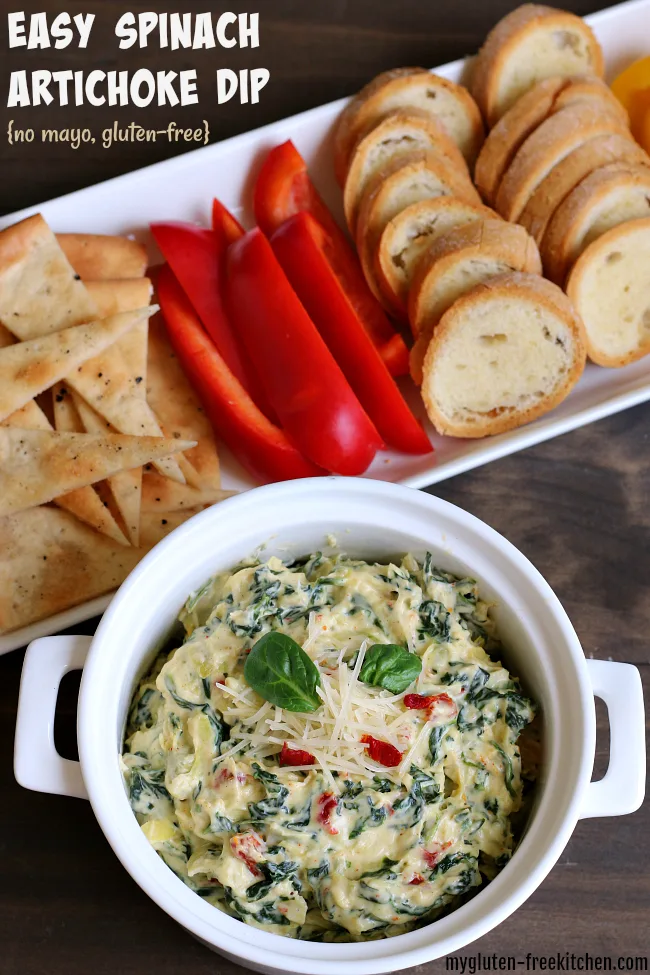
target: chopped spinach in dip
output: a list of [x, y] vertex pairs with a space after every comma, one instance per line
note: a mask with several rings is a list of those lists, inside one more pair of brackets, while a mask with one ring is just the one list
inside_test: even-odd
[[[198, 895], [245, 923], [279, 934], [311, 940], [346, 941], [398, 935], [433, 920], [494, 876], [510, 857], [514, 846], [511, 815], [520, 811], [529, 773], [522, 774], [518, 736], [534, 717], [534, 707], [498, 660], [499, 646], [488, 611], [473, 580], [457, 578], [407, 554], [400, 564], [378, 564], [319, 554], [286, 563], [275, 557], [218, 574], [190, 597], [180, 616], [186, 641], [160, 656], [133, 696], [122, 761], [130, 802], [146, 837], [168, 866]], [[316, 664], [318, 706], [307, 714], [278, 707], [252, 689], [244, 678], [245, 661], [258, 640], [272, 630], [291, 638]], [[391, 692], [379, 646], [405, 676], [420, 672], [405, 691]]]

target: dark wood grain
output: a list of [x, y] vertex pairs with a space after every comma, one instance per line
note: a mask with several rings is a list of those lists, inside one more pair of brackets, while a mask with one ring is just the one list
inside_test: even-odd
[[[632, 410], [437, 486], [432, 492], [467, 509], [499, 530], [530, 558], [551, 583], [572, 618], [588, 656], [634, 662], [642, 673], [646, 695], [650, 697], [650, 406]], [[24, 792], [12, 780], [12, 747], [22, 652], [0, 658], [0, 970], [8, 975], [140, 975], [144, 972], [236, 975], [243, 970], [200, 947], [143, 894], [114, 857], [86, 802]], [[2, 84], [11, 70], [31, 65], [88, 70], [91, 65], [111, 69], [198, 67], [201, 92], [210, 90], [215, 67], [268, 66], [273, 77], [258, 107], [212, 104], [203, 93], [199, 107], [182, 109], [182, 121], [190, 126], [206, 115], [217, 140], [354, 91], [377, 71], [404, 63], [438, 64], [474, 50], [491, 24], [515, 4], [505, 0], [269, 0], [257, 5], [262, 17], [262, 44], [258, 52], [162, 53], [155, 48], [118, 54], [111, 27], [125, 10], [206, 10], [205, 3], [134, 2], [127, 5], [104, 0], [64, 6], [70, 13], [95, 11], [97, 20], [88, 52], [6, 53], [6, 12], [19, 6], [2, 1]], [[647, 956], [650, 949], [650, 812], [647, 804], [637, 814], [622, 819], [581, 821], [561, 860], [541, 887], [513, 917], [461, 954], [542, 955], [557, 952]], [[0, 156], [0, 211], [7, 212], [156, 161], [173, 153], [169, 146], [139, 143], [110, 151], [90, 146], [75, 152], [66, 147], [8, 147], [3, 141]], [[75, 125], [102, 128], [116, 119], [160, 124], [180, 115], [172, 109], [60, 109], [44, 111], [38, 108], [3, 114], [2, 132], [9, 114], [34, 127]], [[63, 722], [57, 733], [63, 751], [73, 748], [74, 687], [62, 699]], [[602, 775], [606, 767], [607, 725], [604, 708], [599, 708], [596, 772]], [[599, 0], [573, 0], [570, 7], [581, 14], [596, 8]], [[444, 971], [444, 960], [416, 969], [423, 975]], [[62, 5], [45, 0], [30, 9], [58, 12]], [[229, 10], [253, 10], [256, 6], [231, 1]], [[92, 632], [93, 623], [75, 629]]]

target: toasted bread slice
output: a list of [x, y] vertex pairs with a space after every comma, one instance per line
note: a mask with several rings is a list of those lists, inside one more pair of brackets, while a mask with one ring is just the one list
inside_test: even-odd
[[555, 166], [542, 181], [530, 198], [519, 218], [519, 222], [525, 227], [540, 246], [543, 239], [550, 220], [561, 203], [576, 186], [587, 176], [595, 170], [615, 162], [622, 162], [637, 166], [650, 166], [650, 158], [639, 145], [628, 136], [617, 134], [606, 134], [590, 140], [577, 147]]
[[484, 200], [489, 204], [493, 203], [502, 177], [522, 144], [548, 116], [552, 112], [557, 95], [566, 84], [566, 80], [560, 76], [542, 80], [515, 102], [500, 119], [488, 135], [477, 159], [474, 176], [476, 186]]
[[[387, 86], [390, 93], [391, 83], [412, 75], [418, 75], [427, 69], [412, 66], [388, 70], [381, 73], [369, 82], [355, 95], [351, 97], [338, 119], [334, 132], [334, 162], [335, 174], [340, 186], [344, 186], [350, 159], [353, 150], [361, 135], [372, 127], [367, 118], [378, 122], [390, 109], [381, 107], [381, 95], [379, 99], [379, 107], [373, 111], [372, 106], [376, 96]], [[365, 107], [370, 104], [370, 109]]]
[[415, 152], [396, 159], [378, 173], [367, 189], [362, 199], [357, 224], [357, 246], [362, 266], [370, 287], [380, 300], [382, 296], [375, 277], [375, 259], [380, 237], [387, 223], [402, 210], [417, 201], [440, 196], [455, 196], [472, 203], [479, 203], [479, 197], [471, 182], [456, 170], [442, 157], [433, 152]]
[[568, 277], [566, 291], [585, 324], [587, 352], [590, 359], [601, 366], [620, 367], [635, 361], [650, 353], [650, 228], [650, 217], [626, 222], [610, 230], [591, 243], [582, 253]]
[[462, 226], [435, 240], [421, 261], [415, 274], [408, 302], [409, 320], [416, 340], [410, 355], [410, 372], [417, 385], [422, 381], [422, 365], [431, 337], [444, 313], [459, 298], [476, 285], [501, 274], [516, 270], [536, 274], [541, 274], [541, 262], [536, 245], [523, 228], [497, 220], [485, 220]]
[[397, 110], [406, 111], [419, 110], [439, 121], [460, 150], [469, 164], [473, 165], [484, 137], [483, 125], [479, 110], [467, 89], [420, 68], [404, 68], [382, 74], [368, 84], [348, 105], [340, 117], [334, 137], [335, 170], [340, 186], [344, 185], [354, 148], [360, 138], [369, 131], [390, 112]]
[[403, 319], [407, 314], [408, 294], [419, 262], [434, 240], [456, 228], [478, 220], [498, 219], [498, 215], [486, 206], [471, 203], [454, 196], [438, 196], [413, 203], [394, 217], [388, 224], [381, 235], [376, 253], [375, 266], [375, 278], [387, 306]]
[[585, 102], [572, 105], [546, 119], [529, 137], [522, 145], [503, 177], [495, 201], [495, 209], [507, 220], [517, 221], [530, 198], [541, 182], [556, 165], [578, 146], [595, 137], [611, 133], [627, 135], [629, 131], [618, 115], [607, 110], [606, 106]]
[[510, 272], [479, 285], [459, 299], [445, 314], [434, 332], [425, 357], [422, 395], [429, 417], [439, 433], [464, 438], [473, 438], [502, 433], [527, 423], [548, 412], [565, 398], [581, 376], [585, 363], [584, 327], [567, 298], [557, 287], [537, 276]]
[[505, 16], [490, 32], [474, 63], [470, 88], [489, 126], [492, 127], [517, 100], [539, 81], [549, 77], [593, 74], [602, 77], [604, 70], [604, 61], [602, 51], [593, 33], [586, 23], [574, 14], [537, 4], [525, 4]]
[[460, 152], [437, 120], [417, 110], [405, 111], [398, 110], [390, 113], [360, 141], [354, 151], [345, 184], [343, 201], [346, 220], [353, 236], [356, 232], [359, 206], [365, 190], [377, 175], [389, 164], [416, 151], [434, 152], [470, 184], [469, 173]]
[[592, 102], [596, 105], [605, 105], [618, 116], [624, 124], [629, 126], [629, 117], [627, 111], [608, 86], [601, 78], [591, 75], [572, 77], [558, 94], [554, 104], [554, 111], [560, 111], [571, 105], [587, 101]]
[[542, 255], [545, 272], [549, 279], [562, 286], [571, 267], [585, 248], [593, 241], [609, 230], [629, 220], [650, 217], [650, 168], [630, 166], [622, 163], [614, 163], [591, 173], [570, 193], [556, 211], [550, 222], [542, 243]]

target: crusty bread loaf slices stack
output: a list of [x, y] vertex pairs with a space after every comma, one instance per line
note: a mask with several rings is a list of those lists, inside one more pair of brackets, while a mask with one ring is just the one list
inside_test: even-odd
[[422, 392], [428, 415], [440, 433], [458, 437], [471, 438], [506, 432], [546, 413], [566, 397], [580, 377], [585, 366], [585, 341], [583, 325], [568, 299], [559, 288], [537, 276], [515, 272], [493, 278], [459, 298], [443, 316], [435, 330], [424, 360]]
[[[334, 133], [336, 175], [344, 191], [344, 210], [369, 285], [389, 313], [412, 330], [411, 375], [420, 386], [429, 417], [440, 432], [462, 437], [478, 437], [509, 430], [542, 414], [564, 399], [583, 371], [586, 354], [601, 365], [622, 365], [650, 352], [650, 289], [645, 270], [650, 252], [650, 158], [632, 138], [627, 114], [603, 80], [603, 52], [589, 27], [575, 14], [529, 3], [506, 16], [489, 35], [471, 70], [470, 91], [417, 67], [383, 73], [363, 89], [344, 110]], [[481, 113], [490, 132], [485, 139]]]
[[488, 207], [473, 202], [469, 202], [457, 196], [441, 195], [415, 202], [403, 209], [387, 223], [381, 235], [375, 254], [374, 275], [384, 302], [400, 318], [407, 316], [407, 305], [413, 279], [420, 261], [434, 241], [454, 229], [479, 220], [496, 220], [499, 216]]
[[617, 367], [633, 362], [650, 353], [650, 217], [622, 223], [598, 237], [584, 250], [573, 267], [566, 285], [567, 294], [580, 314], [586, 326], [587, 353], [592, 361], [602, 366]]
[[340, 117], [334, 136], [335, 172], [340, 185], [344, 186], [355, 150], [361, 139], [389, 113], [396, 110], [408, 112], [415, 110], [426, 114], [440, 122], [449, 136], [456, 144], [469, 164], [473, 165], [484, 138], [483, 124], [478, 107], [467, 90], [459, 85], [431, 73], [422, 68], [403, 68], [383, 73], [368, 84], [349, 103]]
[[554, 213], [544, 237], [542, 256], [547, 277], [559, 285], [564, 285], [568, 271], [589, 244], [612, 228], [630, 220], [650, 217], [650, 168], [629, 165], [618, 162], [593, 171], [569, 194]]
[[582, 19], [571, 13], [538, 4], [525, 4], [504, 17], [489, 34], [474, 63], [470, 88], [489, 126], [493, 126], [515, 102], [540, 80], [555, 76], [566, 77], [587, 74], [602, 77], [605, 68], [602, 51], [592, 31]]
[[499, 275], [513, 271], [541, 274], [541, 263], [537, 245], [522, 227], [501, 221], [488, 219], [475, 221], [458, 227], [439, 237], [433, 242], [418, 265], [409, 295], [408, 308], [410, 325], [416, 340], [411, 352], [411, 375], [417, 384], [422, 383], [422, 365], [433, 335], [444, 313], [461, 297], [477, 285]]
[[431, 151], [410, 153], [403, 157], [399, 156], [377, 173], [367, 188], [362, 198], [357, 221], [356, 243], [363, 269], [371, 288], [391, 311], [390, 301], [386, 302], [376, 276], [376, 263], [380, 240], [384, 229], [395, 216], [414, 203], [440, 197], [452, 198], [464, 203], [480, 207], [480, 198], [469, 178], [462, 170], [454, 169], [443, 156]]

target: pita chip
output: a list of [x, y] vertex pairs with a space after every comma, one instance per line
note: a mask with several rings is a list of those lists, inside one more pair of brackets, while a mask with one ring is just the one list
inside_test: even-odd
[[82, 282], [69, 263], [42, 215], [36, 214], [0, 232], [0, 321], [15, 335], [23, 341], [65, 328], [95, 320], [97, 311]]
[[117, 544], [107, 537], [100, 535], [65, 511], [49, 506], [39, 506], [0, 519], [0, 634], [40, 620], [117, 589], [148, 550], [197, 511], [190, 510], [166, 514], [147, 515], [143, 522], [143, 545], [138, 549]]
[[[142, 467], [137, 467], [130, 470], [121, 471], [108, 478], [105, 484], [99, 485], [100, 494], [111, 508], [118, 514], [124, 526], [131, 544], [137, 548], [140, 543], [139, 539], [142, 481]], [[100, 434], [110, 432], [115, 432], [113, 428], [76, 394], [72, 393], [68, 398], [74, 411], [80, 429], [89, 433]]]
[[182, 485], [163, 477], [154, 471], [144, 472], [142, 487], [142, 512], [166, 512], [212, 505], [221, 501], [237, 493], [216, 488], [209, 488], [197, 489], [188, 484]]
[[97, 281], [111, 279], [144, 277], [147, 266], [147, 254], [144, 246], [128, 238], [120, 236], [70, 233], [57, 235], [57, 240], [68, 261], [84, 281]]
[[[57, 497], [54, 502], [60, 507], [68, 511], [97, 531], [110, 537], [121, 545], [129, 545], [128, 541], [115, 520], [92, 487], [87, 486]], [[48, 431], [52, 429], [46, 416], [33, 399], [22, 408], [3, 421], [3, 425], [24, 429]]]
[[143, 555], [143, 551], [121, 545], [91, 529], [67, 512], [51, 506], [39, 506], [0, 519], [0, 632], [6, 632], [39, 620], [113, 590], [121, 584]]
[[185, 470], [186, 480], [200, 490], [214, 491], [220, 488], [220, 471], [217, 447], [212, 427], [206, 416], [201, 403], [185, 374], [172, 347], [161, 315], [157, 315], [149, 321], [149, 338], [147, 372], [147, 399], [157, 418], [166, 436], [197, 440], [197, 446], [183, 456], [191, 465], [197, 475]]
[[6, 417], [61, 379], [71, 370], [77, 371], [82, 364], [112, 344], [119, 337], [151, 313], [151, 309], [144, 309], [139, 312], [119, 315], [100, 321], [64, 329], [41, 337], [19, 342], [0, 349], [0, 420]]
[[97, 308], [99, 317], [107, 317], [119, 313], [138, 309], [149, 304], [153, 293], [152, 284], [149, 278], [143, 278], [91, 281], [85, 281], [84, 285], [93, 302]]
[[119, 434], [69, 434], [48, 430], [32, 430], [0, 426], [0, 516], [12, 514], [23, 509], [49, 502], [60, 495], [103, 479], [119, 471], [138, 467], [175, 450], [189, 449], [191, 442], [173, 441], [163, 438], [149, 438], [131, 437]]
[[[22, 341], [96, 318], [97, 310], [83, 284], [71, 266], [50, 228], [40, 215], [35, 215], [0, 232], [0, 321]], [[162, 432], [154, 415], [143, 398], [132, 393], [138, 377], [133, 375], [119, 350], [113, 350], [104, 357], [97, 355], [83, 375], [77, 372], [66, 377], [85, 399], [121, 433], [136, 435], [161, 436]], [[185, 479], [176, 461], [172, 457], [156, 460], [156, 467], [162, 473], [182, 483]], [[130, 276], [111, 273], [108, 277]], [[130, 382], [122, 385], [125, 376]], [[138, 311], [130, 313], [141, 318]]]

